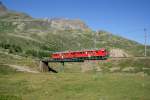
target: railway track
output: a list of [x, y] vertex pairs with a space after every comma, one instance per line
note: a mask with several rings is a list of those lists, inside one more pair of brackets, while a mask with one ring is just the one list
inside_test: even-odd
[[150, 59], [150, 57], [140, 56], [136, 56], [138, 57], [111, 57], [107, 59]]
[[[46, 62], [80, 62], [93, 61], [93, 60], [89, 60], [75, 59], [56, 59], [48, 58], [44, 58], [46, 59], [42, 59], [41, 61]], [[113, 57], [107, 58], [111, 60], [115, 60], [128, 59], [150, 59], [150, 57], [147, 57], [142, 56], [138, 57]], [[96, 61], [97, 61], [99, 60], [94, 60]], [[101, 61], [102, 61], [102, 60], [101, 59]]]

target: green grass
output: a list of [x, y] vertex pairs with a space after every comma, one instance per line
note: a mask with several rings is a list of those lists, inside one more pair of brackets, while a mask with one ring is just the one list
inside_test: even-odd
[[34, 58], [28, 57], [24, 57], [16, 55], [11, 54], [7, 54], [0, 52], [0, 65], [6, 66], [9, 65], [14, 65], [23, 66], [27, 66], [31, 68], [31, 69], [38, 70], [39, 62], [39, 60], [35, 60]]
[[16, 73], [16, 70], [11, 68], [6, 65], [0, 65], [0, 75], [8, 75]]
[[0, 74], [0, 100], [149, 100], [150, 98], [150, 76], [144, 76], [140, 74], [125, 74], [117, 73], [113, 74], [108, 73], [106, 74], [98, 73], [57, 73], [59, 74], [42, 73], [38, 74], [24, 73], [15, 72], [10, 69], [7, 68], [9, 66], [5, 66], [0, 65], [0, 70], [4, 71], [4, 67], [6, 67], [6, 70], [6, 71], [11, 73]]

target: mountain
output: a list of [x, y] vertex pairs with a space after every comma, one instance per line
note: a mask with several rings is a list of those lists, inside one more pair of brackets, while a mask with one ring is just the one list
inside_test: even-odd
[[[143, 45], [131, 40], [118, 36], [112, 34], [112, 33], [105, 31], [100, 30], [99, 32], [96, 32], [92, 30], [82, 21], [78, 19], [57, 18], [45, 19], [39, 19], [33, 18], [27, 14], [9, 10], [0, 2], [0, 12], [5, 12], [5, 14], [1, 14], [0, 19], [0, 51], [3, 51], [24, 56], [34, 56], [38, 57], [49, 56], [49, 54], [56, 51], [73, 50], [89, 49], [98, 48], [107, 48], [111, 51], [111, 55], [114, 56], [143, 56], [144, 54], [144, 47]], [[148, 46], [148, 55], [150, 55], [150, 51]]]
[[78, 19], [73, 20], [65, 18], [53, 18], [49, 20], [51, 24], [51, 27], [54, 28], [58, 29], [61, 30], [59, 29], [66, 30], [70, 29], [75, 30], [83, 30], [83, 31], [85, 30], [89, 30], [88, 26], [82, 21]]
[[7, 8], [5, 7], [1, 1], [0, 2], [0, 16], [4, 15], [7, 11]]
[[0, 12], [6, 12], [7, 10], [7, 9], [0, 0]]

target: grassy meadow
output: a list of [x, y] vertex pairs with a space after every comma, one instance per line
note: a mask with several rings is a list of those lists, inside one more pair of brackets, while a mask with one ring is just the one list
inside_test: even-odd
[[40, 73], [36, 74], [30, 73], [25, 73], [17, 72], [13, 69], [12, 69], [5, 65], [0, 65], [0, 100], [149, 100], [150, 98], [150, 94], [149, 96], [150, 90], [150, 76], [138, 73], [139, 74], [119, 73], [88, 73], [65, 73], [61, 72], [56, 74], [48, 73]]

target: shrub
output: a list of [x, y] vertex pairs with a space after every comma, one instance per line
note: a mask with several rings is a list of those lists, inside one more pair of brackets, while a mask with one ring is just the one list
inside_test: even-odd
[[50, 54], [51, 53], [44, 51], [40, 50], [36, 50], [32, 49], [31, 50], [27, 50], [25, 53], [27, 54], [25, 55], [28, 55], [40, 58], [44, 57], [48, 57]]
[[9, 51], [9, 53], [14, 53], [18, 52], [18, 53], [23, 51], [21, 47], [17, 45], [3, 42], [0, 43], [0, 47], [1, 47], [5, 49], [8, 49]]

